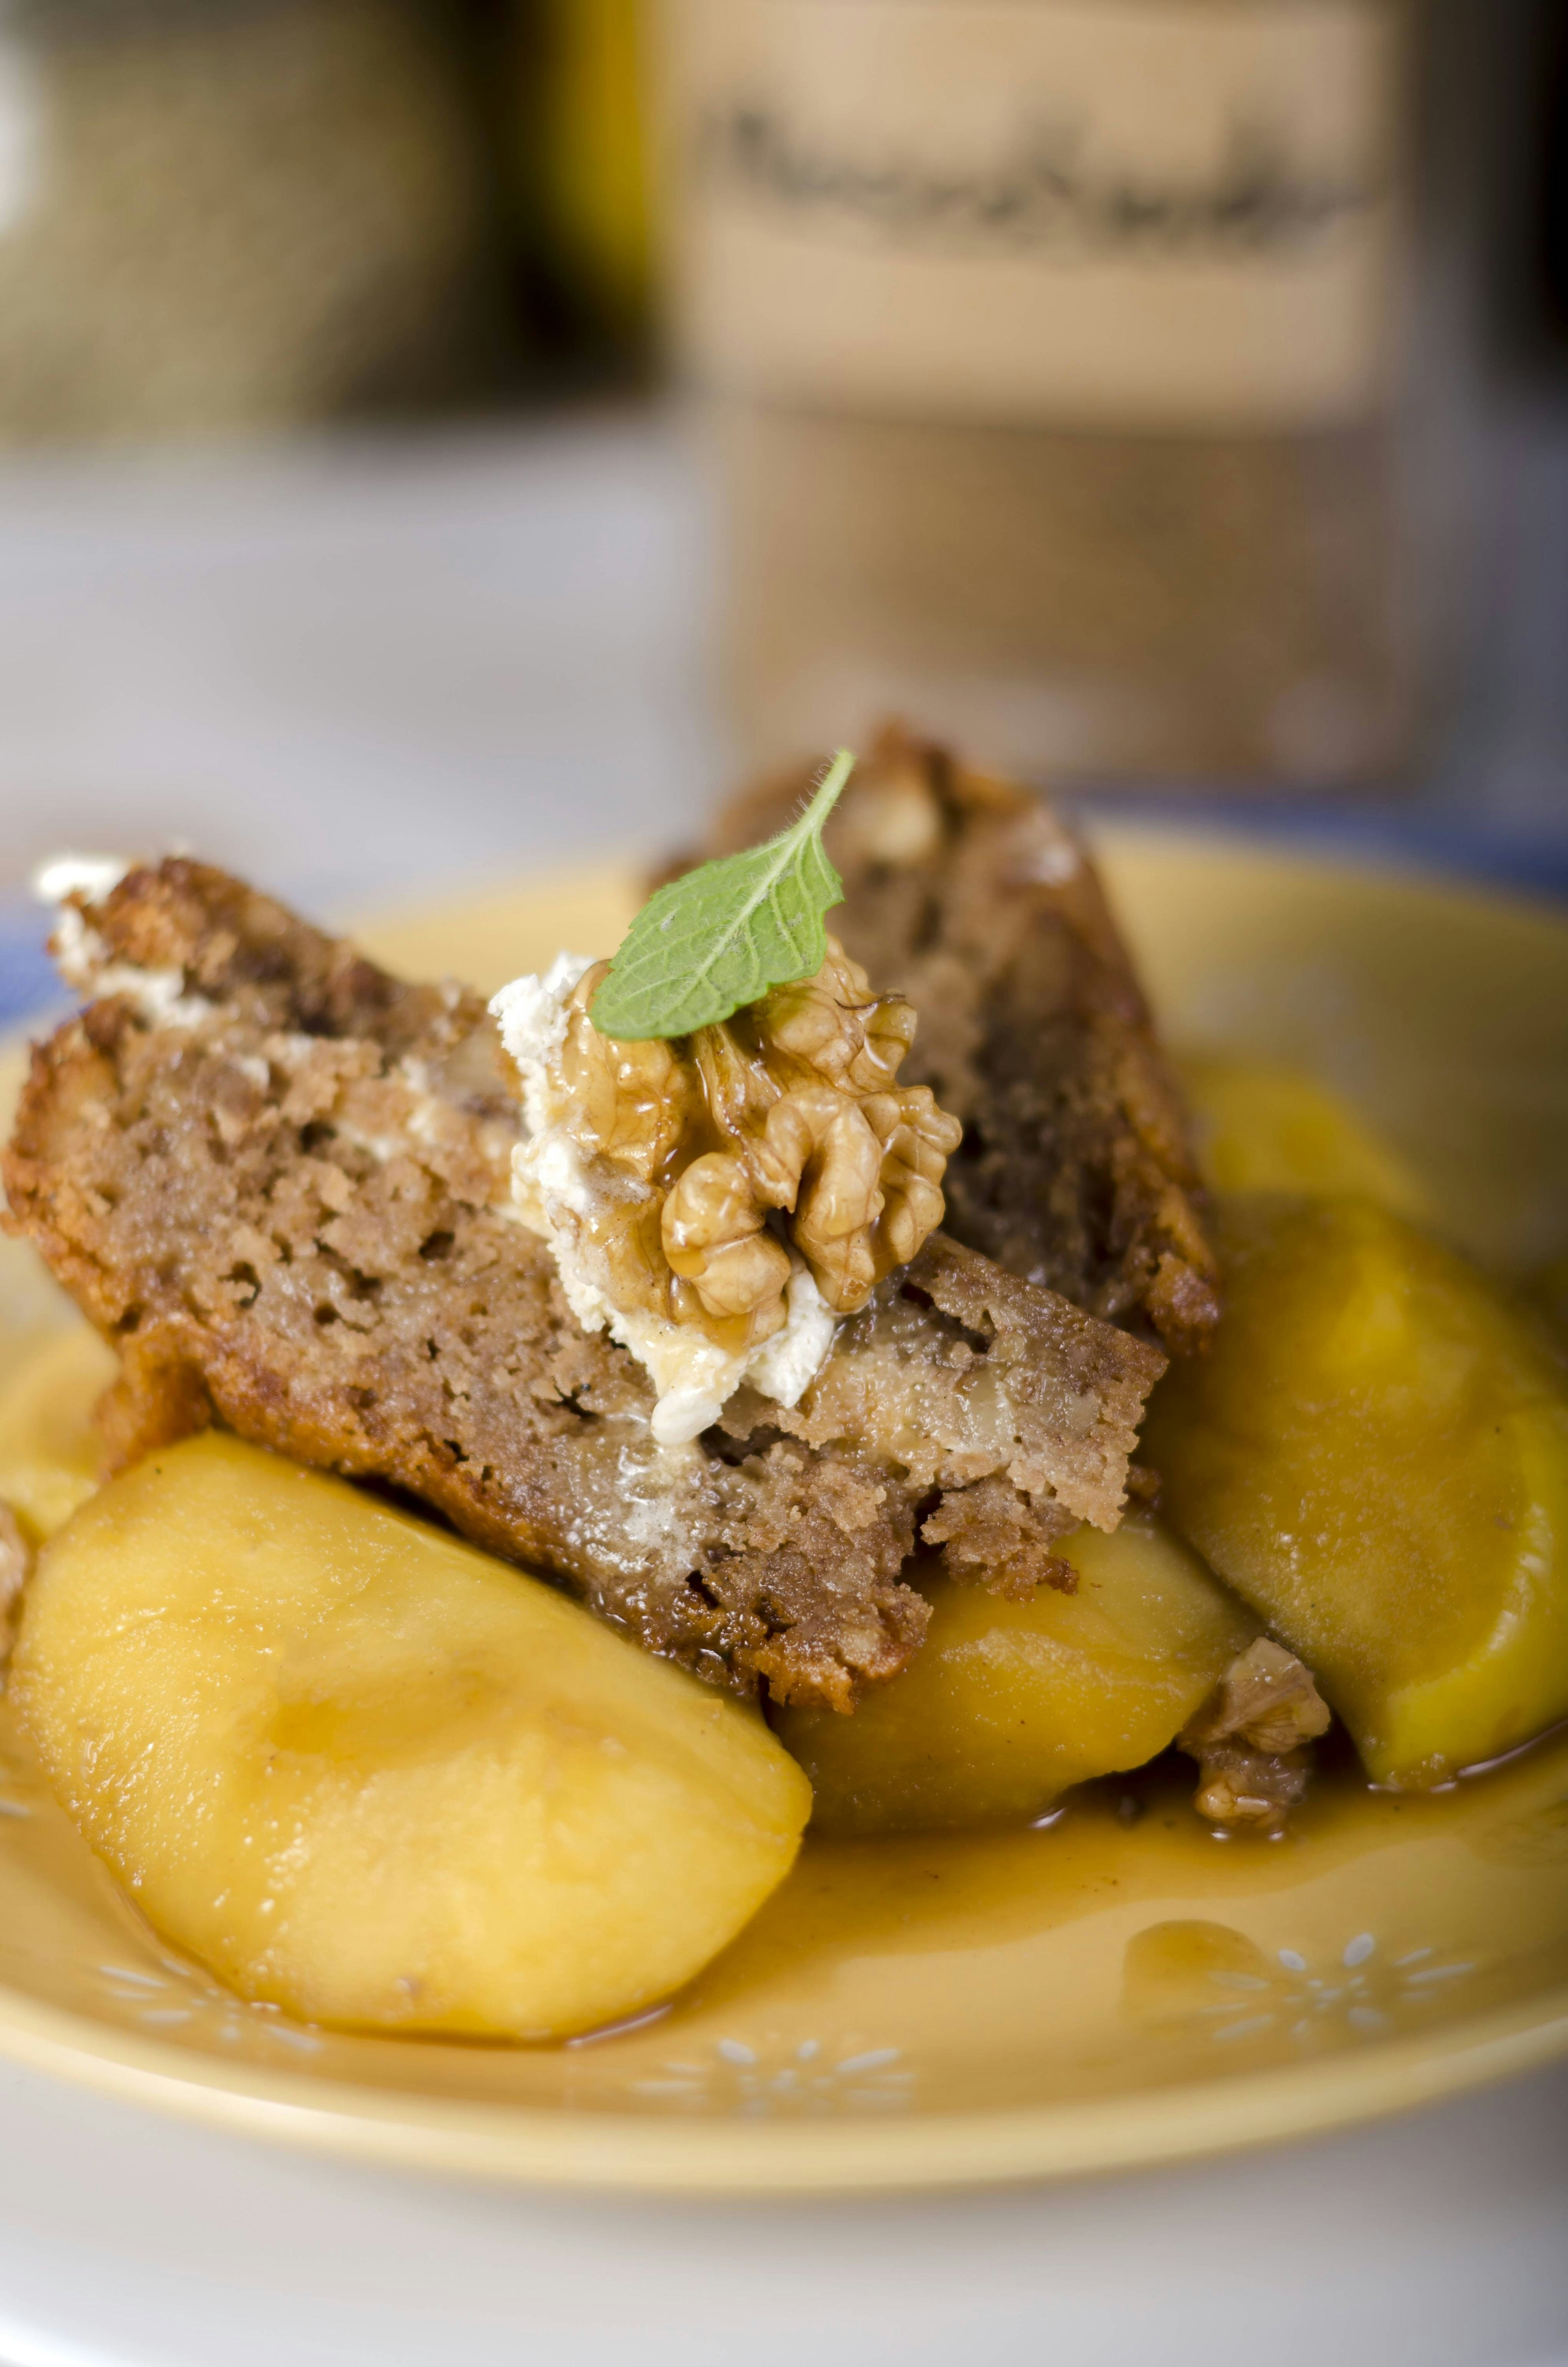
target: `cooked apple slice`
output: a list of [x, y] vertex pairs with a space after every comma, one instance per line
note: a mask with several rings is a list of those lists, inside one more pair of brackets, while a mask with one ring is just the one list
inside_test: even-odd
[[1043, 1586], [1025, 1601], [1006, 1600], [973, 1585], [940, 1580], [927, 1587], [933, 1616], [919, 1655], [907, 1672], [867, 1696], [852, 1718], [810, 1709], [784, 1712], [777, 1731], [812, 1777], [818, 1829], [857, 1834], [1026, 1820], [1038, 1816], [1075, 1783], [1142, 1764], [1168, 1745], [1230, 1664], [1258, 1633], [1257, 1623], [1152, 1514], [1130, 1512], [1113, 1535], [1081, 1529], [1056, 1549], [1079, 1573], [1075, 1593]]
[[153, 1924], [243, 1995], [327, 2023], [544, 2038], [582, 2031], [666, 1997], [728, 1942], [790, 1867], [811, 1805], [806, 1778], [751, 1711], [638, 1649], [550, 1588], [333, 1479], [210, 1433], [152, 1456], [95, 1496], [45, 1549], [27, 1602], [12, 1683], [56, 1795]]
[[1175, 1524], [1314, 1671], [1376, 1781], [1420, 1787], [1511, 1749], [1568, 1712], [1568, 1391], [1528, 1323], [1472, 1269], [1390, 1213], [1361, 1202], [1259, 1199], [1234, 1202], [1221, 1217], [1227, 1310], [1207, 1358], [1174, 1371], [1157, 1392], [1144, 1449], [1163, 1473], [1162, 1504]]
[[1368, 1126], [1344, 1099], [1320, 1082], [1289, 1067], [1225, 1055], [1186, 1059], [1180, 1067], [1192, 1114], [1201, 1166], [1211, 1187], [1223, 1192], [1279, 1191], [1365, 1197], [1410, 1218], [1420, 1219], [1431, 1213], [1430, 1196], [1411, 1165]]
[[115, 1354], [85, 1323], [77, 1323], [27, 1353], [0, 1388], [0, 1500], [10, 1505], [36, 1544], [52, 1534], [94, 1490], [96, 1482], [101, 1446], [92, 1421], [94, 1405], [117, 1374]]

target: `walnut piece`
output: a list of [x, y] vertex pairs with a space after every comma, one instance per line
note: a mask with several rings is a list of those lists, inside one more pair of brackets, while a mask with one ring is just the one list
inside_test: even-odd
[[579, 1239], [590, 1244], [614, 1306], [697, 1327], [730, 1353], [759, 1346], [784, 1326], [790, 1281], [804, 1262], [825, 1305], [839, 1316], [858, 1312], [885, 1275], [912, 1259], [943, 1217], [942, 1172], [962, 1132], [925, 1087], [899, 1086], [897, 1071], [914, 1036], [915, 1013], [900, 995], [873, 996], [865, 972], [829, 936], [826, 961], [813, 978], [773, 991], [727, 1021], [674, 1042], [623, 1042], [600, 1035], [588, 1014], [606, 965], [587, 968], [570, 993], [549, 1115], [607, 1187], [576, 1220]]
[[1254, 1825], [1274, 1832], [1282, 1828], [1288, 1811], [1304, 1797], [1312, 1769], [1310, 1744], [1326, 1731], [1332, 1718], [1309, 1670], [1298, 1658], [1269, 1637], [1260, 1637], [1235, 1659], [1178, 1738], [1181, 1749], [1200, 1761], [1201, 1776], [1194, 1806], [1209, 1821], [1222, 1826]]
[[[742, 1160], [731, 1154], [712, 1151], [698, 1157], [678, 1177], [664, 1203], [660, 1221], [661, 1245], [674, 1275], [689, 1283], [705, 1314], [715, 1319], [750, 1318], [754, 1339], [768, 1336], [784, 1323], [784, 1292], [791, 1272], [789, 1255], [779, 1240], [765, 1229], [766, 1217]], [[681, 1308], [680, 1297], [671, 1291], [671, 1312]]]

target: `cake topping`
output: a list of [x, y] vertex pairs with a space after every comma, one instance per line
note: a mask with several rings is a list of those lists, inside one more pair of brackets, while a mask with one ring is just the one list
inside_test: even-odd
[[839, 1318], [859, 1310], [881, 1277], [915, 1255], [942, 1217], [942, 1173], [961, 1131], [924, 1087], [899, 1086], [896, 1072], [914, 1033], [914, 1013], [899, 996], [874, 997], [863, 971], [829, 937], [826, 959], [812, 978], [772, 991], [728, 1019], [676, 1040], [622, 1041], [603, 1035], [589, 1015], [606, 967], [563, 955], [546, 977], [517, 980], [491, 1005], [524, 1082], [528, 1136], [513, 1154], [513, 1192], [522, 1218], [551, 1243], [568, 1300], [587, 1330], [607, 1329], [647, 1365], [659, 1392], [655, 1436], [677, 1444], [709, 1426], [743, 1380], [786, 1406], [795, 1404], [821, 1364]]
[[[915, 1012], [900, 995], [874, 996], [865, 973], [822, 927], [823, 871], [838, 885], [814, 835], [849, 767], [840, 757], [797, 824], [762, 849], [703, 868], [714, 874], [750, 865], [747, 879], [702, 888], [703, 871], [673, 885], [694, 891], [664, 919], [704, 981], [700, 997], [639, 946], [667, 889], [649, 901], [614, 965], [562, 955], [547, 976], [513, 980], [491, 1006], [523, 1078], [528, 1136], [513, 1155], [514, 1196], [523, 1220], [551, 1243], [568, 1300], [587, 1330], [607, 1329], [647, 1365], [659, 1392], [654, 1435], [670, 1445], [695, 1438], [746, 1380], [785, 1407], [796, 1404], [824, 1358], [838, 1319], [863, 1308], [877, 1281], [915, 1256], [943, 1214], [942, 1176], [962, 1131], [925, 1087], [899, 1085], [897, 1071], [915, 1035]], [[718, 1006], [722, 1015], [676, 1036], [609, 1034], [603, 1014], [630, 1007], [634, 1024]], [[780, 978], [815, 932], [820, 946], [808, 974]], [[764, 989], [735, 1004], [740, 970]], [[642, 984], [615, 993], [623, 962]], [[717, 952], [701, 935], [705, 911]]]

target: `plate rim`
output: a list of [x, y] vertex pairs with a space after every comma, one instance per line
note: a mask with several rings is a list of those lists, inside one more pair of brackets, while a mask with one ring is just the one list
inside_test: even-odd
[[[344, 2159], [542, 2189], [750, 2197], [936, 2192], [1152, 2169], [1312, 2136], [1423, 2108], [1568, 2058], [1568, 1980], [1510, 2007], [1457, 2018], [1441, 2029], [1263, 2070], [1133, 2089], [1121, 2095], [976, 2112], [908, 2112], [886, 2120], [747, 2121], [453, 2098], [203, 2056], [171, 2041], [134, 2033], [0, 1982], [0, 2057], [164, 2116]], [[1170, 848], [1403, 892], [1568, 936], [1568, 906], [1543, 895], [1422, 866], [1419, 862], [1287, 844], [1218, 822], [1078, 815], [1097, 857]], [[382, 936], [510, 895], [597, 889], [632, 874], [627, 862], [583, 860], [496, 882], [453, 883], [434, 895], [351, 909], [345, 925]], [[64, 1013], [51, 1004], [0, 1033], [0, 1067], [7, 1066]]]
[[174, 2042], [128, 2032], [0, 1984], [0, 2057], [179, 2121], [384, 2167], [543, 2189], [677, 2194], [695, 2198], [916, 2193], [1021, 2184], [1151, 2169], [1323, 2135], [1427, 2107], [1568, 2058], [1568, 1982], [1520, 2005], [1459, 2019], [1440, 2032], [1374, 2044], [1268, 2070], [1131, 2090], [1123, 2096], [986, 2112], [773, 2121], [529, 2106], [499, 2100], [447, 2098], [195, 2056]]

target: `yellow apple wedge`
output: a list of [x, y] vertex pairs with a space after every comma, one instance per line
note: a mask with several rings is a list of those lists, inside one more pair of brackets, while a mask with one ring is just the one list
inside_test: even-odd
[[95, 1490], [102, 1448], [92, 1420], [95, 1404], [119, 1369], [114, 1353], [85, 1323], [78, 1323], [30, 1349], [0, 1382], [0, 1499], [17, 1515], [35, 1544], [51, 1535]]
[[28, 1593], [11, 1682], [56, 1795], [155, 1927], [244, 1996], [331, 2024], [543, 2039], [581, 2032], [662, 1999], [726, 1945], [790, 1869], [811, 1804], [806, 1779], [754, 1713], [620, 1637], [551, 1588], [350, 1487], [212, 1433], [153, 1455], [94, 1496], [46, 1547]]
[[1431, 1215], [1430, 1196], [1410, 1164], [1330, 1088], [1302, 1071], [1273, 1063], [1218, 1055], [1185, 1059], [1179, 1067], [1190, 1110], [1201, 1166], [1211, 1187], [1221, 1192], [1290, 1191], [1325, 1196], [1346, 1195], [1366, 1198], [1416, 1221]]
[[1077, 1782], [1140, 1765], [1167, 1747], [1235, 1657], [1258, 1634], [1258, 1623], [1155, 1517], [1135, 1511], [1110, 1535], [1085, 1527], [1056, 1548], [1079, 1574], [1076, 1592], [1041, 1586], [1029, 1600], [1009, 1601], [976, 1586], [939, 1579], [925, 1589], [932, 1603], [931, 1626], [912, 1666], [891, 1683], [868, 1694], [851, 1718], [808, 1708], [783, 1712], [777, 1731], [812, 1777], [818, 1829], [852, 1835], [1030, 1820]]
[[1304, 1200], [1261, 1195], [1226, 1204], [1219, 1229], [1227, 1308], [1209, 1353], [1172, 1370], [1156, 1391], [1142, 1450], [1161, 1469], [1166, 1513], [1215, 1569], [1311, 1668], [1378, 1782], [1426, 1786], [1506, 1751], [1568, 1713], [1568, 1388], [1529, 1322], [1474, 1270], [1388, 1211], [1359, 1200]]

